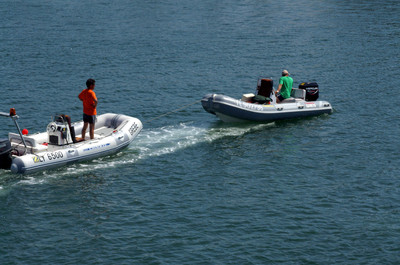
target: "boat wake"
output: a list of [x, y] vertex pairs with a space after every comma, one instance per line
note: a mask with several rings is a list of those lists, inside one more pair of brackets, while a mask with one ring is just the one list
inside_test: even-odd
[[147, 131], [143, 130], [141, 134], [137, 138], [137, 143], [130, 145], [129, 150], [140, 150], [137, 159], [146, 159], [150, 157], [165, 155], [202, 143], [212, 142], [224, 137], [234, 137], [243, 135], [249, 132], [259, 130], [271, 125], [272, 124], [262, 124], [243, 126], [239, 127], [233, 126], [220, 126], [209, 128], [200, 127], [186, 123], [182, 123], [176, 126], [168, 126]]
[[[212, 142], [224, 137], [237, 137], [250, 132], [261, 130], [274, 125], [273, 123], [265, 124], [252, 124], [236, 126], [218, 123], [217, 125], [209, 127], [196, 125], [192, 122], [170, 126], [166, 126], [158, 128], [143, 129], [134, 142], [131, 143], [129, 147], [114, 155], [103, 157], [90, 161], [77, 163], [58, 169], [45, 171], [26, 176], [17, 182], [22, 185], [31, 184], [41, 184], [46, 182], [51, 179], [69, 175], [80, 175], [98, 170], [118, 167], [155, 157], [171, 154], [180, 150], [203, 143]], [[11, 174], [0, 172], [0, 191], [3, 189], [2, 184], [2, 175]]]

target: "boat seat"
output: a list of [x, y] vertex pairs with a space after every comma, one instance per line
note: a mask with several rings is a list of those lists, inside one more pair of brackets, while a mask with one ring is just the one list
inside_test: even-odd
[[257, 95], [260, 95], [266, 97], [270, 97], [272, 93], [273, 89], [273, 81], [272, 79], [262, 78], [264, 79], [260, 79], [257, 86]]
[[283, 100], [281, 103], [293, 103], [304, 100], [306, 95], [306, 90], [302, 89], [293, 88], [291, 92], [291, 97]]
[[[28, 153], [34, 153], [46, 151], [48, 148], [48, 146], [41, 143], [47, 142], [47, 137], [45, 140], [43, 137], [44, 134], [34, 134], [36, 135], [28, 136], [24, 135], [23, 137], [25, 141], [26, 145], [28, 149]], [[9, 140], [11, 143], [14, 149], [21, 153], [23, 152], [24, 148], [24, 146], [20, 135], [15, 133], [10, 132], [9, 135]]]
[[304, 100], [306, 95], [306, 90], [302, 89], [293, 88], [291, 92], [291, 97], [295, 98], [299, 98]]
[[[29, 146], [35, 147], [38, 146], [40, 141], [34, 137], [24, 135], [23, 137], [25, 141], [25, 143]], [[18, 134], [9, 132], [9, 138], [10, 142], [15, 143], [22, 143], [21, 136]], [[43, 140], [42, 142], [44, 142]]]
[[292, 97], [285, 99], [280, 102], [281, 103], [292, 103], [296, 102], [296, 99]]

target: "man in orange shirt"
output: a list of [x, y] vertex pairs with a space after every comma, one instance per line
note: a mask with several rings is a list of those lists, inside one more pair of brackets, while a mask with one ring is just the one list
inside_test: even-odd
[[95, 80], [93, 79], [87, 79], [86, 84], [87, 88], [83, 90], [82, 91], [79, 95], [79, 99], [83, 102], [83, 117], [84, 125], [82, 129], [82, 140], [85, 140], [86, 129], [87, 129], [89, 123], [90, 127], [89, 129], [90, 131], [90, 139], [94, 139], [94, 131], [96, 119], [97, 112], [96, 109], [98, 101], [95, 92], [93, 91], [95, 87]]

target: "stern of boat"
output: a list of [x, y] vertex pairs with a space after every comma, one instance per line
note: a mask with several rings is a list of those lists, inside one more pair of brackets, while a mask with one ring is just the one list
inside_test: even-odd
[[208, 94], [204, 96], [201, 101], [203, 108], [208, 112], [215, 115], [217, 114], [213, 111], [213, 103], [215, 94]]

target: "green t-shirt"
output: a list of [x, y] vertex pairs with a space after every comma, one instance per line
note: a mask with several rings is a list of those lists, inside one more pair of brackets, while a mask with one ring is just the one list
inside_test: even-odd
[[285, 99], [290, 97], [292, 88], [293, 86], [293, 80], [291, 77], [287, 76], [282, 76], [279, 80], [279, 84], [282, 84], [282, 89], [281, 87], [280, 94], [281, 94], [284, 99], [285, 97]]

